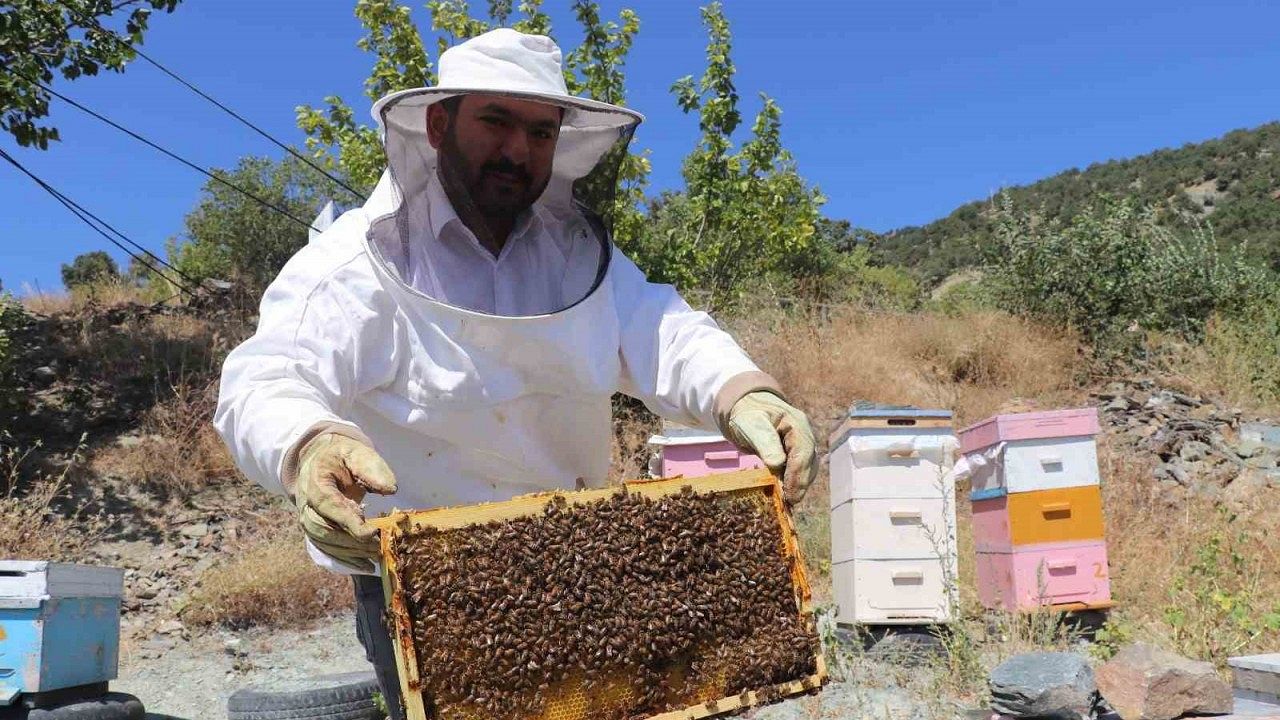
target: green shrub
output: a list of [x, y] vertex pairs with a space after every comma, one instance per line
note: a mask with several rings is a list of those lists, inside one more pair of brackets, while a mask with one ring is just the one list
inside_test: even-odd
[[1270, 297], [1256, 301], [1233, 315], [1217, 317], [1208, 325], [1204, 346], [1212, 365], [1216, 379], [1233, 395], [1255, 399], [1265, 404], [1280, 404], [1280, 290], [1274, 290]]
[[950, 317], [957, 317], [997, 310], [999, 306], [995, 292], [989, 283], [984, 282], [980, 279], [967, 279], [950, 285], [929, 302], [929, 309]]
[[1255, 304], [1268, 287], [1266, 272], [1245, 260], [1246, 248], [1219, 249], [1209, 228], [1197, 224], [1176, 232], [1158, 224], [1152, 210], [1139, 208], [1133, 201], [1102, 197], [1066, 224], [1042, 219], [1037, 213], [1017, 213], [1006, 195], [997, 206], [996, 235], [989, 270], [998, 299], [1007, 309], [1075, 328], [1105, 356], [1135, 348], [1144, 331], [1168, 332], [1199, 340], [1209, 319], [1217, 312], [1232, 317]]
[[82, 287], [119, 281], [120, 276], [118, 268], [114, 260], [105, 251], [93, 251], [78, 255], [71, 264], [61, 264], [61, 276], [63, 283], [67, 290], [73, 290]]

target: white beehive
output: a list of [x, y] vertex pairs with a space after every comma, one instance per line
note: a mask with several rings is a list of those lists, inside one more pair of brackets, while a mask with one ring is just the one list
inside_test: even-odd
[[866, 405], [856, 405], [830, 441], [832, 576], [838, 623], [852, 625], [929, 624], [950, 621], [956, 581], [956, 528], [954, 485], [949, 475], [958, 444], [952, 432], [950, 411]]

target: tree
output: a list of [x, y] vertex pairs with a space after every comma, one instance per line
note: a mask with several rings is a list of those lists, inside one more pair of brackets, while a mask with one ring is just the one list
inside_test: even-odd
[[651, 208], [647, 236], [633, 250], [639, 263], [656, 278], [685, 287], [702, 287], [712, 291], [715, 302], [730, 302], [745, 291], [750, 281], [800, 282], [834, 271], [835, 253], [824, 253], [815, 231], [824, 197], [799, 175], [794, 160], [781, 144], [781, 108], [769, 96], [761, 94], [763, 106], [752, 124], [750, 136], [733, 152], [732, 136], [741, 122], [732, 61], [729, 24], [718, 2], [702, 8], [702, 19], [708, 31], [707, 68], [699, 81], [687, 75], [671, 87], [685, 113], [698, 113], [701, 138], [693, 151], [684, 161], [682, 170], [686, 185], [684, 193], [667, 195]]
[[[173, 11], [181, 0], [56, 0], [8, 0], [0, 8], [0, 67], [6, 72], [0, 72], [0, 128], [14, 136], [20, 145], [47, 149], [48, 143], [60, 139], [57, 129], [41, 121], [49, 115], [49, 94], [39, 86], [52, 83], [55, 71], [69, 81], [85, 75], [96, 75], [102, 68], [120, 73], [136, 54], [132, 45], [142, 42], [152, 10]], [[122, 30], [108, 28], [103, 23], [112, 19], [116, 12], [136, 5], [124, 19]]]
[[[230, 281], [246, 296], [258, 297], [291, 256], [308, 241], [308, 228], [281, 213], [265, 208], [228, 185], [211, 179], [204, 185], [198, 205], [184, 218], [185, 232], [181, 238], [169, 240], [169, 260], [187, 278], [196, 282], [212, 279]], [[291, 157], [279, 162], [263, 157], [241, 158], [234, 171], [216, 170], [215, 174], [303, 220], [311, 221], [326, 196], [324, 185], [300, 162]]]
[[70, 265], [66, 264], [61, 264], [61, 275], [64, 286], [69, 290], [96, 285], [106, 282], [113, 282], [119, 280], [119, 272], [115, 262], [105, 251], [92, 251], [77, 256]]

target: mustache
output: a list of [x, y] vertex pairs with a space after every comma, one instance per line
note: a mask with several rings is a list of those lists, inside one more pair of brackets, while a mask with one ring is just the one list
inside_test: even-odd
[[484, 164], [481, 168], [482, 174], [495, 173], [500, 173], [515, 176], [523, 182], [527, 184], [532, 183], [532, 178], [525, 165], [522, 164], [518, 165], [506, 158], [501, 158], [495, 161]]

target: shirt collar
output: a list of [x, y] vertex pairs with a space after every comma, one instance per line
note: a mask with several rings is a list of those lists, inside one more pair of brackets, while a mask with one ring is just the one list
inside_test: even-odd
[[[474, 239], [474, 234], [462, 222], [447, 195], [437, 174], [433, 174], [426, 191], [428, 206], [429, 226], [433, 237], [440, 240], [451, 225], [461, 230], [479, 246], [479, 241]], [[504, 256], [515, 240], [522, 238], [541, 223], [536, 202], [531, 208], [521, 213], [499, 257]], [[492, 255], [480, 245], [486, 255]]]

